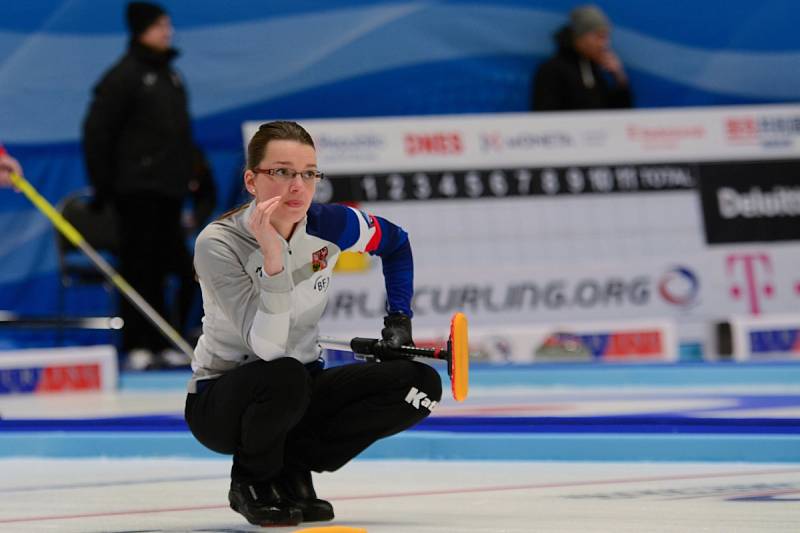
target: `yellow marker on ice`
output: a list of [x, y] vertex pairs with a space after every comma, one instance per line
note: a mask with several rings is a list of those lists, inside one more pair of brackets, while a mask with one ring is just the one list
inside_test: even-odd
[[367, 533], [367, 530], [362, 528], [343, 526], [329, 526], [325, 527], [315, 527], [299, 530], [293, 533]]

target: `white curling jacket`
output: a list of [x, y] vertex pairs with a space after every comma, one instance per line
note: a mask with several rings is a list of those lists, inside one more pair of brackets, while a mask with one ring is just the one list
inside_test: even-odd
[[263, 271], [263, 257], [259, 245], [247, 226], [254, 202], [248, 207], [208, 225], [199, 235], [196, 241], [194, 263], [202, 293], [204, 315], [201, 336], [195, 349], [192, 364], [193, 375], [188, 387], [189, 392], [196, 392], [196, 380], [217, 377], [235, 367], [260, 359], [267, 361], [287, 356], [309, 364], [320, 358], [321, 350], [318, 344], [318, 322], [325, 308], [333, 269], [341, 251], [367, 252], [381, 257], [387, 293], [387, 312], [399, 312], [411, 316], [410, 304], [413, 291], [413, 260], [407, 234], [399, 227], [384, 219], [353, 208], [340, 205], [312, 204], [305, 218], [298, 223], [288, 242], [282, 242], [284, 271], [269, 277]]

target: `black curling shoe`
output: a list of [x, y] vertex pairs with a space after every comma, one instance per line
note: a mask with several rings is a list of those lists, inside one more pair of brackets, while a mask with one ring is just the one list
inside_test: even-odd
[[302, 511], [303, 519], [305, 522], [328, 521], [334, 519], [334, 513], [332, 505], [328, 501], [317, 498], [313, 485], [310, 471], [304, 471], [284, 470], [281, 474], [278, 479], [285, 496], [289, 500]]
[[275, 483], [254, 483], [232, 480], [228, 496], [230, 507], [246, 518], [249, 523], [260, 526], [294, 526], [303, 521], [303, 514], [297, 505], [283, 498]]

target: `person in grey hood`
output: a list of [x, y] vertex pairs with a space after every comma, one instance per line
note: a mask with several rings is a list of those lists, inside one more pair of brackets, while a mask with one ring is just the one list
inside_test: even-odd
[[403, 431], [428, 416], [441, 397], [442, 387], [438, 372], [426, 364], [401, 358], [325, 369], [318, 340], [318, 323], [326, 304], [334, 266], [342, 251], [366, 252], [381, 257], [387, 296], [387, 311], [381, 336], [391, 348], [413, 344], [410, 307], [413, 290], [413, 262], [408, 234], [384, 218], [346, 206], [312, 204], [316, 184], [324, 175], [318, 170], [314, 141], [298, 123], [281, 121], [263, 124], [248, 144], [244, 185], [254, 200], [205, 227], [197, 238], [194, 262], [203, 298], [203, 331], [194, 353], [184, 416], [192, 433], [206, 448], [233, 456], [229, 506], [255, 525], [285, 525], [333, 519], [333, 505], [317, 497], [310, 472], [336, 471], [378, 439]]
[[535, 73], [531, 88], [530, 108], [534, 111], [554, 111], [629, 108], [633, 106], [633, 97], [628, 78], [622, 63], [610, 46], [611, 22], [597, 6], [585, 5], [572, 10], [569, 24], [562, 27], [554, 36], [558, 49], [553, 56], [541, 64]]

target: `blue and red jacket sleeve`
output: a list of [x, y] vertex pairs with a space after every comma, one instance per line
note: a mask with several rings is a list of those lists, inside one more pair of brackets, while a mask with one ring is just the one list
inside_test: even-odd
[[413, 294], [413, 258], [408, 235], [402, 228], [385, 219], [357, 209], [341, 205], [314, 204], [309, 208], [306, 231], [310, 234], [335, 243], [342, 251], [365, 252], [381, 257], [387, 295], [387, 313], [402, 313], [412, 317], [411, 302]]

